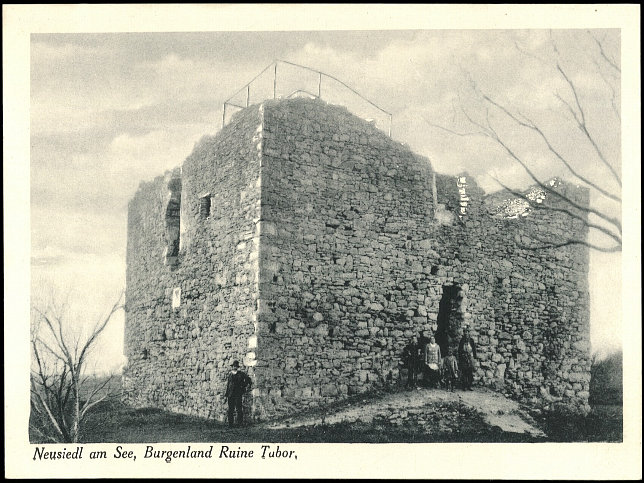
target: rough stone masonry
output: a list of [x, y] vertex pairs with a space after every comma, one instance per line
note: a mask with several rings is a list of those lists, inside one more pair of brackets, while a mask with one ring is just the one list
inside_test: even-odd
[[525, 199], [504, 191], [486, 196], [466, 174], [455, 177], [436, 173], [429, 162], [347, 110], [315, 99], [271, 100], [242, 110], [215, 136], [203, 138], [182, 166], [141, 186], [129, 205], [128, 224], [125, 353], [129, 360], [124, 375], [127, 402], [136, 406], [152, 406], [221, 420], [225, 414], [223, 393], [232, 360], [241, 360], [254, 383], [246, 404], [255, 419], [270, 418], [330, 403], [397, 379], [403, 346], [422, 330], [434, 331], [445, 353], [456, 348], [462, 327], [468, 326], [479, 348], [475, 382], [531, 404], [558, 402], [587, 405], [590, 376], [588, 249], [579, 245], [531, 250], [535, 240], [586, 239], [585, 214], [563, 209], [558, 192], [574, 200], [580, 208], [589, 205], [588, 191], [553, 179], [550, 193], [534, 188], [526, 192], [533, 205], [556, 209], [531, 209]]

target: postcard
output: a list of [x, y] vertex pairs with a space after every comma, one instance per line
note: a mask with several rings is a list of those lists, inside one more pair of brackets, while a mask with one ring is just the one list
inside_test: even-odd
[[640, 52], [638, 6], [384, 5], [210, 5], [3, 6], [5, 251], [5, 476], [10, 477], [204, 477], [622, 479], [641, 478]]

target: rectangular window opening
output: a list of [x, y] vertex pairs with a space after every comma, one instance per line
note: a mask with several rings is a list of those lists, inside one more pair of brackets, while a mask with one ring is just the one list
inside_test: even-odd
[[211, 204], [211, 198], [210, 194], [206, 194], [199, 198], [199, 219], [205, 219], [210, 216]]

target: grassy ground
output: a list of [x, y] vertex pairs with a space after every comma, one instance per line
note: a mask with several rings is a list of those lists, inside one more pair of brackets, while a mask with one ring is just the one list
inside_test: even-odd
[[[81, 442], [88, 443], [110, 442], [129, 443], [178, 442], [278, 442], [318, 443], [357, 442], [363, 443], [426, 442], [542, 442], [599, 441], [622, 442], [622, 406], [608, 405], [594, 407], [590, 414], [582, 416], [559, 412], [546, 415], [541, 422], [548, 439], [533, 438], [528, 435], [503, 432], [498, 428], [487, 425], [477, 413], [461, 407], [448, 408], [453, 422], [448, 425], [442, 423], [427, 427], [408, 425], [397, 426], [385, 423], [346, 423], [282, 429], [270, 429], [257, 425], [250, 425], [239, 428], [229, 428], [224, 424], [200, 418], [176, 414], [157, 409], [133, 409], [116, 402], [99, 405], [88, 417], [81, 435]], [[33, 443], [39, 442], [37, 437], [30, 435]]]
[[175, 414], [156, 409], [132, 409], [117, 403], [104, 405], [96, 410], [87, 421], [82, 436], [83, 442], [110, 442], [133, 443], [162, 442], [270, 442], [326, 443], [345, 442], [379, 443], [400, 442], [532, 442], [536, 440], [527, 436], [503, 432], [498, 429], [487, 426], [475, 412], [460, 412], [458, 429], [448, 427], [423, 429], [408, 425], [396, 427], [386, 424], [341, 424], [283, 429], [269, 429], [255, 425], [230, 429], [224, 424], [199, 418]]
[[[117, 401], [105, 402], [96, 406], [88, 416], [81, 434], [81, 442], [90, 443], [108, 442], [131, 443], [176, 442], [280, 442], [325, 443], [346, 442], [377, 443], [402, 442], [567, 442], [587, 441], [592, 442], [621, 442], [623, 430], [621, 396], [618, 405], [605, 397], [609, 391], [595, 392], [604, 396], [602, 400], [595, 395], [592, 411], [587, 415], [561, 410], [543, 414], [535, 420], [548, 438], [534, 438], [528, 435], [504, 432], [485, 423], [481, 415], [472, 409], [458, 404], [443, 403], [432, 407], [429, 411], [433, 414], [429, 426], [410, 423], [397, 425], [384, 421], [369, 424], [357, 423], [322, 424], [317, 426], [280, 429], [270, 429], [260, 425], [251, 425], [232, 429], [224, 424], [200, 418], [176, 414], [156, 409], [133, 409]], [[385, 396], [385, 392], [357, 396], [349, 400], [339, 402], [326, 408], [327, 413], [358, 403], [365, 398], [375, 401]], [[30, 434], [30, 442], [39, 442], [35, 434]], [[615, 393], [621, 395], [621, 387]]]
[[623, 406], [619, 405], [595, 405], [589, 414], [581, 415], [566, 411], [560, 411], [547, 414], [543, 421], [544, 431], [548, 434], [550, 441], [563, 442], [623, 442]]

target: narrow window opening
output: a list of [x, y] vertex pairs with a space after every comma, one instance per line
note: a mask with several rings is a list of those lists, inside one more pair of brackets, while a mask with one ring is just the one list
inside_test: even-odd
[[205, 219], [210, 216], [211, 208], [211, 198], [210, 194], [206, 194], [199, 198], [199, 215], [200, 219]]
[[148, 349], [146, 348], [144, 348], [142, 352], [142, 358], [143, 360], [147, 360], [149, 355]]
[[168, 188], [170, 192], [169, 198], [166, 206], [165, 217], [166, 241], [165, 263], [172, 266], [177, 264], [180, 246], [180, 234], [181, 222], [180, 218], [181, 206], [181, 179], [176, 177], [170, 180], [168, 184]]

